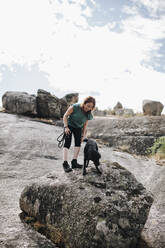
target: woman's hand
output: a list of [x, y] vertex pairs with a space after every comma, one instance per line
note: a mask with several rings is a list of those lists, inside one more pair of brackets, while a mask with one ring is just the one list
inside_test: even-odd
[[83, 142], [84, 136], [81, 136], [81, 144]]
[[66, 135], [69, 135], [70, 133], [70, 129], [68, 127], [64, 127], [64, 131]]

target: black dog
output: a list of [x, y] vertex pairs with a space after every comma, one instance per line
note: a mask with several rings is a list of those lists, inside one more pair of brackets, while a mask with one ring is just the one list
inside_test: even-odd
[[83, 175], [86, 175], [87, 174], [86, 169], [88, 166], [90, 159], [95, 165], [96, 169], [99, 174], [103, 174], [102, 173], [99, 169], [98, 167], [100, 164], [99, 160], [101, 157], [100, 153], [98, 151], [98, 147], [96, 141], [95, 141], [91, 139], [85, 139], [82, 141], [87, 142], [84, 148], [84, 158], [83, 171]]

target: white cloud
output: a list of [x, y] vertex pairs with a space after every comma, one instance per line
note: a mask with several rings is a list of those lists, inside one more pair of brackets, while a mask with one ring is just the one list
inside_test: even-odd
[[141, 36], [145, 39], [156, 40], [160, 39], [165, 38], [165, 16], [164, 16], [157, 20], [144, 18], [138, 15], [134, 16], [136, 17], [127, 18], [124, 22], [123, 20], [124, 30], [127, 31], [134, 32]]
[[140, 5], [144, 6], [149, 11], [147, 12], [151, 15], [149, 16], [158, 17], [160, 12], [165, 12], [165, 1], [163, 0], [131, 0], [139, 6]]
[[[90, 27], [86, 18], [92, 15], [92, 9], [87, 5], [87, 1], [83, 0], [75, 0], [70, 3], [66, 0], [61, 1], [29, 0], [0, 1], [0, 35], [1, 33], [0, 45], [1, 63], [9, 65], [13, 63], [25, 64], [30, 64], [38, 63], [41, 70], [47, 72], [49, 76], [50, 85], [56, 89], [70, 92], [75, 91], [81, 92], [83, 96], [92, 91], [100, 92], [100, 96], [96, 96], [99, 107], [104, 108], [108, 106], [114, 106], [119, 99], [126, 107], [141, 108], [141, 104], [142, 98], [156, 98], [159, 94], [159, 98], [163, 100], [162, 92], [155, 94], [157, 88], [161, 89], [165, 78], [165, 74], [156, 72], [150, 67], [146, 68], [142, 65], [144, 61], [150, 61], [153, 55], [160, 56], [158, 52], [161, 44], [155, 41], [165, 37], [164, 17], [154, 21], [135, 15], [122, 22], [123, 33], [115, 33], [109, 28], [113, 23], [109, 23], [102, 27]], [[90, 1], [95, 4], [93, 0]]]
[[90, 0], [91, 3], [95, 6], [96, 6], [96, 4], [95, 0]]
[[137, 15], [138, 14], [138, 10], [137, 6], [131, 6], [133, 7], [129, 6], [125, 6], [122, 8], [122, 12], [123, 12], [129, 15]]
[[46, 48], [49, 43], [51, 39], [53, 28], [53, 17], [52, 19], [50, 8], [46, 1], [38, 1], [40, 0], [33, 1], [31, 0], [27, 1], [13, 0], [15, 1], [5, 0], [0, 3], [0, 31], [1, 35], [0, 44], [0, 50], [5, 52], [1, 58], [1, 62], [6, 62], [7, 58], [9, 63], [13, 60], [19, 63], [23, 63], [28, 61], [29, 63], [39, 59], [41, 54], [46, 52]]

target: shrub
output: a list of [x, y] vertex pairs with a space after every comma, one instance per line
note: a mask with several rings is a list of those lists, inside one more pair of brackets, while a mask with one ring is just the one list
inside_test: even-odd
[[165, 159], [165, 136], [161, 136], [163, 137], [159, 137], [154, 143], [153, 146], [149, 149], [151, 154], [151, 155], [156, 156], [157, 159]]

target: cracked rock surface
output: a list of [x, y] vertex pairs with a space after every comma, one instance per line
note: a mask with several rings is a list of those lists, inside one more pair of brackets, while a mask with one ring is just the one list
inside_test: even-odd
[[[56, 139], [63, 132], [61, 127], [55, 126], [33, 121], [31, 118], [3, 113], [0, 113], [0, 201], [0, 248], [18, 248], [23, 247], [34, 248], [43, 248], [47, 247], [54, 248], [56, 245], [37, 232], [32, 229], [26, 224], [22, 223], [19, 216], [21, 212], [19, 205], [19, 201], [21, 193], [25, 187], [37, 182], [40, 178], [46, 175], [53, 175], [57, 173], [64, 173], [62, 167], [62, 151], [58, 146]], [[147, 190], [152, 192], [154, 196], [154, 202], [151, 208], [148, 219], [142, 233], [143, 238], [152, 248], [162, 248], [165, 246], [164, 223], [163, 217], [165, 213], [163, 206], [164, 200], [163, 196], [165, 187], [163, 182], [164, 168], [156, 165], [155, 161], [141, 157], [135, 156], [124, 152], [120, 152], [100, 144], [99, 148], [102, 156], [101, 161], [104, 165], [106, 159], [112, 163], [117, 162], [131, 172], [140, 183], [142, 183]], [[84, 143], [82, 146], [78, 162], [82, 163], [83, 159], [83, 149]], [[97, 195], [94, 199], [95, 204], [101, 204], [100, 198]], [[120, 221], [120, 225], [127, 225], [127, 221]], [[97, 226], [99, 229], [103, 227], [105, 223], [102, 223]], [[89, 170], [94, 168], [93, 164], [89, 163]], [[73, 151], [71, 147], [70, 160]], [[100, 132], [104, 129], [100, 126]]]

